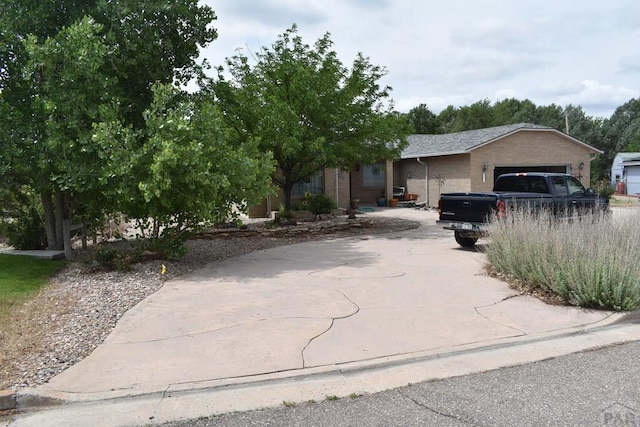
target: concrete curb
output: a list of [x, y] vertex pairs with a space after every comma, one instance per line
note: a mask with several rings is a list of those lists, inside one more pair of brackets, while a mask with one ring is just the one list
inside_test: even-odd
[[[89, 401], [69, 401], [62, 405], [48, 408], [41, 406], [22, 413], [15, 427], [50, 425], [70, 426], [74, 425], [119, 426], [158, 424], [179, 420], [186, 414], [191, 418], [280, 406], [284, 400], [299, 403], [311, 400], [321, 401], [329, 395], [343, 397], [355, 393], [373, 393], [420, 382], [476, 373], [535, 362], [576, 352], [585, 351], [640, 340], [640, 329], [637, 324], [608, 324], [585, 330], [574, 330], [552, 336], [521, 340], [512, 344], [507, 343], [436, 354], [404, 362], [400, 360], [369, 366], [330, 366], [310, 372], [302, 372], [294, 376], [286, 372], [263, 376], [249, 381], [236, 379], [225, 384], [208, 382], [172, 385], [163, 391], [134, 396], [125, 396]], [[22, 401], [26, 396], [18, 396], [18, 408], [24, 409]]]
[[[328, 365], [289, 371], [268, 373], [246, 377], [239, 377], [170, 384], [162, 390], [150, 390], [133, 393], [128, 390], [116, 390], [109, 392], [85, 393], [77, 393], [41, 391], [36, 388], [27, 388], [16, 395], [17, 408], [22, 411], [36, 411], [69, 404], [92, 403], [103, 401], [117, 401], [121, 399], [138, 399], [170, 393], [177, 395], [184, 393], [208, 393], [234, 389], [252, 389], [290, 382], [299, 383], [323, 380], [329, 378], [361, 377], [366, 374], [398, 370], [403, 371], [419, 366], [447, 363], [452, 360], [474, 359], [480, 355], [486, 355], [519, 352], [525, 347], [546, 348], [541, 357], [529, 356], [522, 360], [514, 358], [515, 363], [496, 362], [491, 355], [486, 362], [486, 368], [479, 367], [473, 362], [473, 368], [467, 371], [447, 375], [445, 370], [422, 380], [443, 378], [531, 362], [574, 352], [587, 350], [636, 340], [640, 340], [640, 329], [635, 322], [624, 322], [619, 315], [613, 315], [597, 324], [537, 335], [514, 336], [508, 339], [497, 339], [493, 341], [465, 345], [451, 349], [435, 349], [409, 354], [402, 354], [355, 362]], [[564, 341], [571, 342], [567, 351], [563, 350]], [[407, 383], [399, 383], [391, 386], [397, 387]]]
[[16, 393], [12, 390], [0, 390], [0, 411], [3, 411], [16, 409], [17, 403]]

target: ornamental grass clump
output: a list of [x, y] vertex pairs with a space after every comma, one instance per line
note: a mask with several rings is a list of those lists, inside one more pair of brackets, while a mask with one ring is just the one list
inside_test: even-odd
[[640, 212], [635, 210], [621, 211], [615, 215], [599, 213], [586, 214], [582, 216], [560, 219], [556, 218], [549, 212], [532, 212], [525, 210], [514, 210], [504, 219], [494, 219], [490, 222], [489, 233], [490, 242], [485, 249], [487, 259], [492, 269], [532, 291], [556, 294], [569, 304], [585, 307], [620, 311], [633, 310], [640, 306]]

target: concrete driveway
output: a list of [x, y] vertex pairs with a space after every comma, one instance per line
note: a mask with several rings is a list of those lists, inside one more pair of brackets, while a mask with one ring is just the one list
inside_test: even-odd
[[321, 400], [323, 396], [378, 391], [420, 381], [519, 364], [640, 337], [638, 329], [614, 323], [621, 316], [607, 312], [546, 305], [533, 297], [520, 296], [503, 282], [485, 275], [483, 253], [458, 247], [450, 233], [435, 226], [436, 212], [403, 208], [380, 210], [366, 215], [394, 215], [420, 220], [421, 228], [400, 233], [303, 243], [270, 249], [212, 264], [187, 276], [167, 282], [164, 287], [125, 314], [109, 337], [89, 357], [41, 386], [27, 391], [20, 399], [26, 405], [58, 398], [68, 402], [110, 401], [112, 405], [133, 405], [131, 397], [139, 395], [137, 414], [143, 419], [151, 410], [155, 421], [170, 420], [178, 406], [192, 416], [277, 405], [284, 401]]

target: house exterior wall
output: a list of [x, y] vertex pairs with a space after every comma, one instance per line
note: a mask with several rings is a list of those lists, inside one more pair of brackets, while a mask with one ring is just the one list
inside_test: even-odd
[[[409, 193], [418, 193], [418, 202], [427, 201], [427, 206], [436, 208], [440, 193], [451, 192], [491, 191], [495, 177], [494, 173], [495, 167], [542, 166], [552, 166], [571, 171], [588, 188], [590, 184], [590, 159], [591, 153], [588, 147], [580, 145], [554, 132], [522, 130], [472, 150], [468, 153], [462, 154], [422, 158], [420, 163], [415, 159], [403, 159], [396, 164], [396, 173], [394, 177], [394, 185], [404, 185]], [[583, 168], [579, 169], [582, 162]]]
[[325, 170], [324, 179], [324, 192], [336, 201], [338, 207], [346, 209], [349, 205], [350, 197], [350, 181], [349, 172], [338, 169], [329, 168]]
[[405, 159], [398, 162], [395, 167], [394, 185], [405, 186], [407, 193], [417, 194], [417, 203], [427, 202], [428, 207], [437, 207], [440, 192], [470, 192], [469, 167], [470, 154], [455, 155], [432, 157], [420, 159]]
[[404, 186], [407, 193], [417, 194], [418, 197], [416, 201], [417, 203], [421, 203], [426, 200], [427, 190], [426, 186], [427, 180], [427, 171], [428, 167], [426, 159], [419, 162], [417, 159], [407, 159], [397, 162], [394, 166], [394, 186]]
[[[470, 169], [471, 179], [471, 191], [490, 191], [494, 181], [494, 168], [502, 166], [568, 166], [568, 170], [578, 177], [585, 187], [590, 187], [590, 152], [588, 148], [572, 142], [559, 135], [552, 132], [538, 131], [520, 131], [474, 150], [471, 153]], [[485, 182], [482, 181], [482, 169], [486, 162], [488, 166]], [[578, 168], [582, 162], [583, 169]]]
[[428, 190], [429, 196], [428, 205], [432, 207], [437, 207], [439, 198], [441, 193], [450, 192], [469, 192], [471, 186], [469, 173], [470, 169], [470, 154], [460, 154], [458, 155], [432, 157], [428, 159]]
[[351, 182], [351, 199], [358, 199], [360, 206], [375, 206], [377, 198], [383, 193], [387, 199], [392, 198], [392, 188], [395, 183], [395, 179], [396, 173], [393, 161], [381, 161], [379, 165], [384, 175], [384, 180], [379, 185], [369, 186], [364, 183], [364, 168], [367, 166], [361, 166], [350, 172]]
[[[330, 196], [336, 201], [339, 208], [345, 208], [349, 206], [350, 194], [350, 177], [348, 172], [333, 168], [328, 168], [324, 170], [324, 180], [323, 178], [324, 193]], [[282, 190], [278, 189], [276, 194], [266, 197], [260, 204], [249, 207], [248, 211], [249, 217], [255, 218], [270, 217], [272, 212], [278, 210], [280, 205], [284, 203], [284, 196]], [[295, 201], [302, 198], [293, 196], [291, 201]], [[338, 184], [336, 188], [336, 178]]]
[[277, 211], [280, 204], [284, 204], [284, 199], [282, 191], [278, 189], [276, 194], [267, 196], [262, 202], [256, 205], [248, 207], [248, 216], [251, 218], [268, 218], [271, 216], [271, 212]]

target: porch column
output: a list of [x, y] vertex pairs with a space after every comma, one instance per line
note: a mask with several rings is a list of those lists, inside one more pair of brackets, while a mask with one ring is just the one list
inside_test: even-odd
[[393, 198], [394, 174], [393, 161], [389, 160], [386, 160], [385, 175], [385, 193], [388, 200]]

